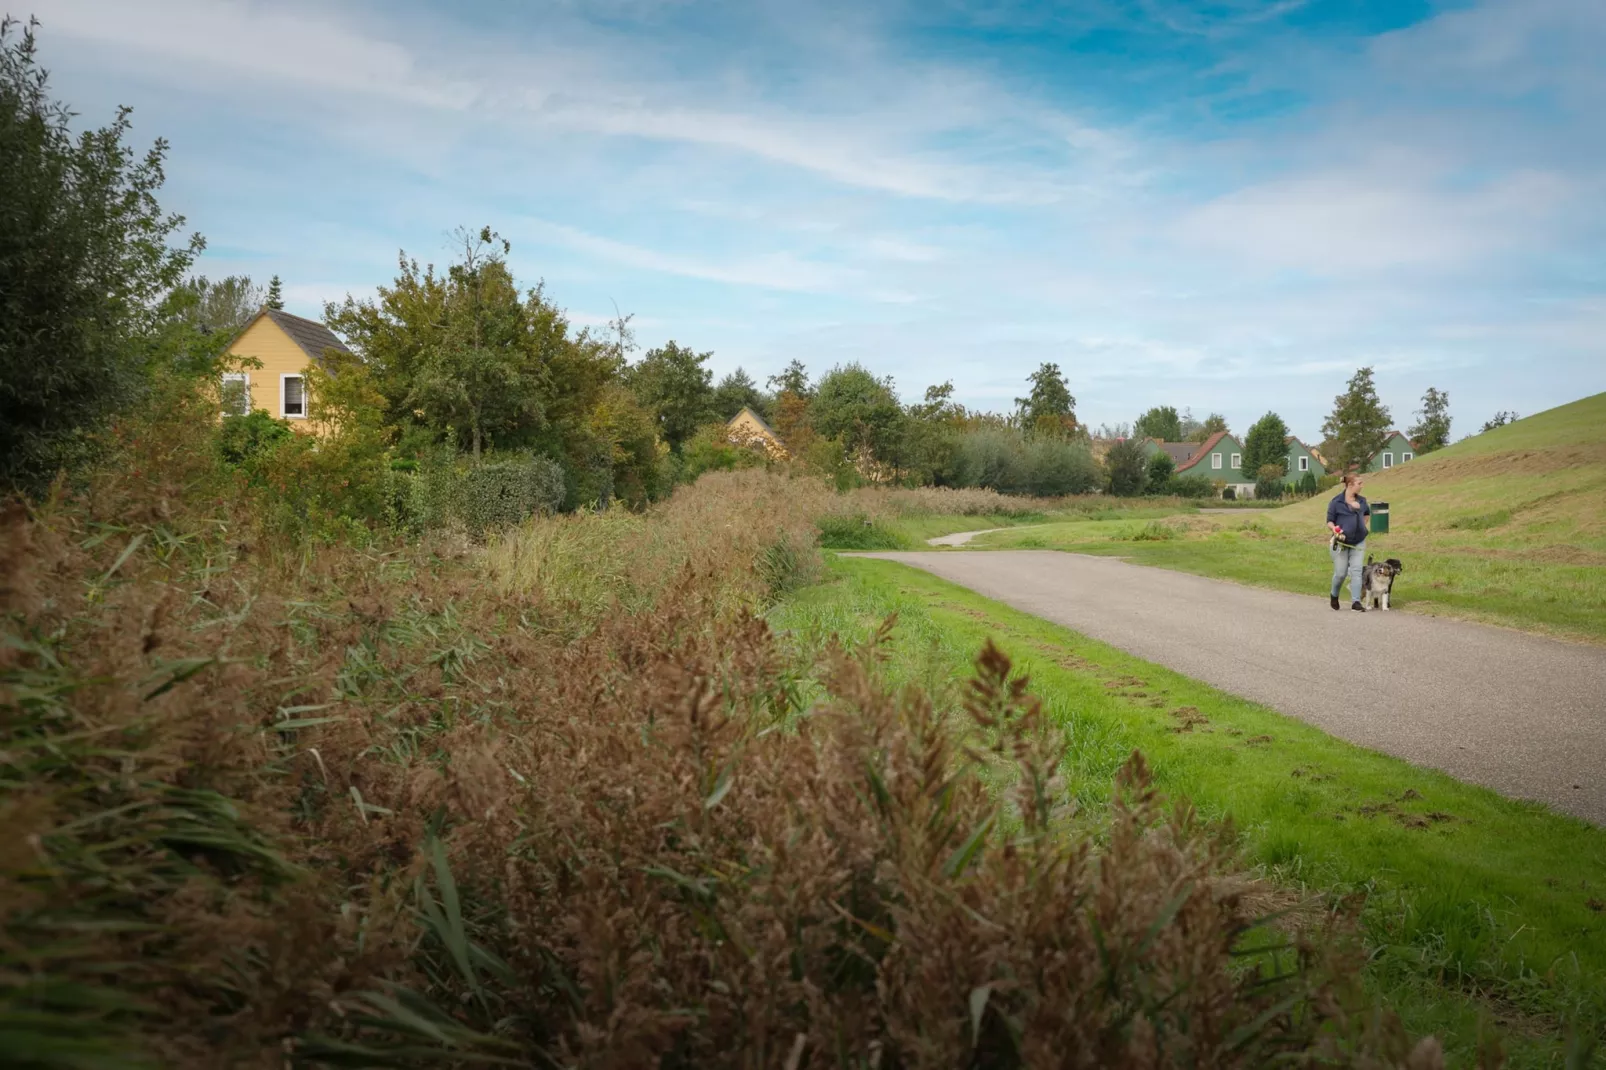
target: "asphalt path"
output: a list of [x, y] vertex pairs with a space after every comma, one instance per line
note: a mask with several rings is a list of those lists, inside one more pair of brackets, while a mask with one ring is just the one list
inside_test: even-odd
[[[1350, 611], [1331, 612], [1326, 597], [1277, 592], [1089, 555], [1026, 550], [855, 554], [912, 566], [1230, 692], [1302, 719], [1336, 736], [1522, 799], [1537, 800], [1597, 824], [1606, 824], [1606, 649], [1487, 626], [1403, 613]], [[1312, 562], [1312, 587], [1323, 591], [1329, 567], [1325, 556]], [[1401, 595], [1409, 590], [1409, 570], [1396, 584]]]

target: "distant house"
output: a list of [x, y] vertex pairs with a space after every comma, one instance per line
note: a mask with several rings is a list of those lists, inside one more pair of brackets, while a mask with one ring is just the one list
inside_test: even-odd
[[1315, 478], [1319, 479], [1326, 474], [1326, 466], [1319, 452], [1304, 443], [1295, 436], [1289, 435], [1285, 440], [1287, 445], [1286, 468], [1286, 482], [1292, 485], [1300, 482], [1308, 471], [1314, 474]]
[[1176, 469], [1176, 476], [1203, 476], [1212, 481], [1219, 481], [1234, 489], [1235, 496], [1253, 495], [1254, 479], [1246, 477], [1242, 470], [1243, 445], [1229, 432], [1217, 432], [1198, 447], [1196, 452]]
[[223, 374], [223, 414], [243, 414], [252, 410], [264, 410], [274, 417], [289, 421], [296, 430], [307, 430], [311, 401], [307, 387], [307, 370], [313, 365], [322, 363], [328, 350], [349, 354], [350, 350], [323, 324], [278, 310], [264, 307], [246, 325], [224, 352], [229, 357], [255, 358], [261, 365]]
[[784, 444], [772, 428], [750, 407], [744, 406], [727, 424], [727, 436], [732, 443], [742, 446], [762, 449], [770, 458], [779, 460], [788, 457], [788, 452]]
[[1415, 459], [1415, 445], [1403, 434], [1397, 430], [1391, 430], [1387, 439], [1381, 448], [1372, 455], [1362, 467], [1363, 472], [1380, 472]]
[[1146, 438], [1144, 442], [1145, 455], [1151, 457], [1159, 453], [1164, 453], [1170, 456], [1175, 466], [1179, 467], [1188, 461], [1200, 448], [1201, 444], [1194, 442], [1166, 442], [1153, 438]]

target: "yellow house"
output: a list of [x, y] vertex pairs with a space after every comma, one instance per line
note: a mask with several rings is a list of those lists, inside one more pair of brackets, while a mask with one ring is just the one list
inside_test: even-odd
[[225, 351], [227, 357], [256, 358], [262, 366], [244, 368], [223, 374], [223, 412], [241, 414], [254, 409], [264, 410], [276, 418], [286, 419], [296, 430], [308, 430], [309, 400], [306, 373], [311, 363], [321, 363], [327, 350], [351, 352], [324, 324], [266, 306], [253, 317]]
[[785, 459], [789, 454], [780, 438], [764, 420], [749, 407], [744, 406], [739, 413], [727, 423], [727, 436], [732, 443], [741, 446], [762, 448], [769, 457], [778, 460]]

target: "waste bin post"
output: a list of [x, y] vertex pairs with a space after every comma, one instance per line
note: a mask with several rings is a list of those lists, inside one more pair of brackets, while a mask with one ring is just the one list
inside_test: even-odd
[[1371, 515], [1370, 533], [1375, 534], [1386, 534], [1390, 531], [1389, 512], [1389, 503], [1380, 501], [1370, 503]]

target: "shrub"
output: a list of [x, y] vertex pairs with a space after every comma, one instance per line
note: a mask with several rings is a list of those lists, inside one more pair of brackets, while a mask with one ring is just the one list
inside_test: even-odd
[[[253, 410], [244, 415], [223, 417], [216, 433], [216, 447], [218, 455], [225, 465], [255, 469], [256, 463], [261, 456], [274, 450], [294, 434], [286, 421], [272, 418], [266, 410]], [[260, 476], [260, 472], [252, 471], [253, 475]]]
[[1202, 499], [1212, 497], [1217, 491], [1208, 477], [1199, 475], [1174, 476], [1167, 486], [1167, 493], [1177, 497], [1189, 499]]
[[565, 475], [561, 466], [549, 458], [536, 454], [496, 456], [475, 467], [459, 457], [450, 446], [441, 446], [426, 454], [415, 473], [393, 473], [392, 518], [398, 526], [415, 533], [456, 527], [476, 537], [516, 525], [532, 516], [550, 514], [560, 509], [566, 497]]
[[1148, 461], [1148, 485], [1151, 493], [1158, 494], [1163, 494], [1168, 492], [1166, 488], [1170, 485], [1175, 473], [1175, 462], [1170, 455], [1162, 451], [1154, 454]]
[[961, 487], [982, 488], [1008, 493], [1013, 491], [1020, 483], [1020, 457], [1025, 443], [1018, 432], [999, 428], [985, 428], [965, 433], [958, 441], [955, 462], [956, 479]]
[[1254, 495], [1256, 500], [1279, 500], [1287, 489], [1284, 481], [1280, 476], [1268, 479], [1258, 479], [1255, 485]]
[[1008, 488], [1016, 493], [1040, 497], [1048, 497], [1088, 493], [1097, 487], [1099, 479], [1098, 469], [1089, 449], [1083, 444], [1050, 437], [1036, 437], [1025, 444], [1016, 466], [1016, 473]]
[[1313, 471], [1307, 470], [1303, 474], [1298, 484], [1298, 491], [1301, 495], [1308, 496], [1312, 496], [1317, 493], [1318, 489], [1317, 477]]
[[766, 464], [767, 458], [761, 445], [739, 445], [730, 441], [728, 429], [724, 423], [711, 423], [700, 428], [684, 443], [680, 456], [680, 469], [676, 476], [679, 482], [693, 482], [705, 472], [734, 470], [740, 468], [761, 467]]
[[1340, 473], [1332, 473], [1324, 474], [1317, 482], [1318, 493], [1333, 489], [1338, 486], [1341, 480]]
[[1105, 458], [1105, 465], [1107, 472], [1107, 488], [1113, 495], [1125, 497], [1140, 495], [1145, 488], [1148, 477], [1148, 466], [1142, 445], [1138, 440], [1127, 438], [1111, 447]]
[[843, 514], [832, 513], [821, 516], [816, 522], [821, 547], [840, 550], [908, 549], [907, 540], [862, 513]]

